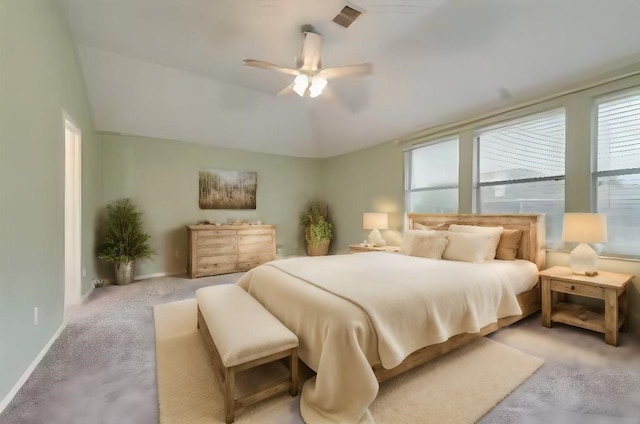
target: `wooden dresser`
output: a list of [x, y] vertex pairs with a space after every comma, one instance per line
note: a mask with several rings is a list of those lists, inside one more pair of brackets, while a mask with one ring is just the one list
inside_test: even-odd
[[276, 242], [275, 225], [194, 225], [187, 226], [188, 236], [188, 273], [191, 278], [246, 271], [261, 264], [275, 259]]

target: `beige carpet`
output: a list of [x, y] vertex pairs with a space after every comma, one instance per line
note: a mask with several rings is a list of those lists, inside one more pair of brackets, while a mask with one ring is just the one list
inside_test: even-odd
[[[474, 423], [534, 373], [543, 364], [542, 360], [496, 342], [484, 338], [381, 385], [379, 395], [370, 408], [376, 423], [439, 423], [458, 424]], [[154, 306], [159, 410], [160, 424], [181, 424], [224, 423], [222, 392], [211, 365], [206, 348], [196, 328], [196, 300], [191, 299]], [[237, 412], [235, 423], [301, 423], [298, 398], [282, 395]], [[241, 392], [248, 387], [254, 388], [266, 379], [279, 375], [286, 375], [286, 368], [277, 364], [248, 371], [237, 381]]]

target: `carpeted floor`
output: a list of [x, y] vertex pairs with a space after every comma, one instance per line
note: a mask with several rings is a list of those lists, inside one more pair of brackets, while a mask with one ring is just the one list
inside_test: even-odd
[[[113, 286], [95, 290], [87, 302], [73, 311], [66, 328], [13, 401], [0, 416], [1, 424], [35, 423], [60, 424], [135, 424], [158, 423], [152, 305], [192, 297], [196, 289], [207, 285], [234, 282], [239, 274], [193, 280], [171, 277], [151, 279], [123, 287]], [[539, 314], [494, 334], [493, 339], [544, 359], [545, 363], [540, 370], [478, 422], [482, 424], [507, 423], [640, 424], [640, 341], [629, 334], [622, 334], [620, 347], [615, 348], [604, 344], [601, 334], [559, 325], [549, 330], [541, 326]], [[464, 400], [451, 399], [459, 404], [464, 409]]]

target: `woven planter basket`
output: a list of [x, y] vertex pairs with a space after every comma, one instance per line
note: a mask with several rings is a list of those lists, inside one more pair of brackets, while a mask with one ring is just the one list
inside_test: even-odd
[[329, 248], [330, 244], [330, 240], [324, 240], [314, 246], [310, 238], [308, 228], [305, 232], [305, 236], [307, 248], [307, 252], [309, 256], [321, 256], [328, 255]]

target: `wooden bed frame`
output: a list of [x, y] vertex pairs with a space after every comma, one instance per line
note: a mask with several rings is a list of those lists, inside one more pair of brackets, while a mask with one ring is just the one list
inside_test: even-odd
[[[517, 258], [526, 259], [536, 264], [540, 271], [545, 265], [545, 230], [544, 215], [536, 214], [519, 215], [459, 214], [408, 214], [408, 228], [413, 230], [415, 222], [436, 229], [447, 229], [449, 224], [455, 224], [485, 226], [501, 226], [506, 229], [521, 229], [523, 233], [518, 249]], [[379, 365], [373, 366], [378, 382], [382, 382], [436, 358], [477, 339], [520, 320], [540, 310], [540, 286], [538, 282], [535, 287], [516, 296], [523, 312], [522, 315], [506, 317], [484, 327], [477, 333], [466, 333], [455, 336], [444, 342], [423, 348], [411, 354], [397, 367], [388, 370]]]

